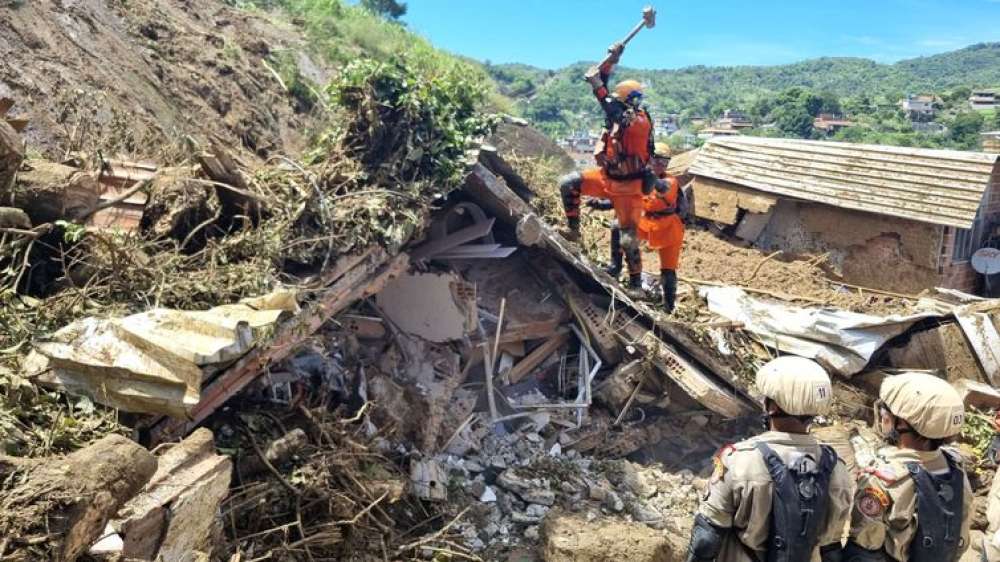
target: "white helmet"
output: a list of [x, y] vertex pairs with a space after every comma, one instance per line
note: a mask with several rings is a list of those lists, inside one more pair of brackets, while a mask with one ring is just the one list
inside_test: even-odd
[[960, 432], [964, 422], [964, 405], [961, 395], [946, 381], [928, 373], [908, 372], [886, 378], [880, 388], [880, 399], [895, 416], [904, 420], [920, 435], [929, 439], [941, 439], [953, 436]]
[[756, 386], [760, 394], [773, 400], [785, 413], [795, 416], [810, 416], [823, 415], [829, 412], [832, 404], [832, 386], [830, 378], [825, 369], [813, 360], [796, 356], [784, 356], [768, 361], [756, 374]]

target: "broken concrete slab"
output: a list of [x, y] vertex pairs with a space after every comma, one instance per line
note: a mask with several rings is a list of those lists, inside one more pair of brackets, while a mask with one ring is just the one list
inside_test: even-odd
[[212, 541], [219, 523], [219, 506], [228, 494], [232, 468], [232, 463], [228, 457], [216, 454], [212, 431], [202, 428], [164, 453], [159, 459], [156, 472], [140, 494], [129, 501], [118, 514], [112, 524], [123, 540], [122, 554], [125, 559], [190, 561], [193, 552], [212, 553]]
[[443, 342], [462, 339], [478, 328], [478, 310], [476, 303], [474, 286], [469, 285], [458, 275], [451, 273], [407, 273], [389, 283], [384, 290], [378, 293], [376, 301], [389, 320], [403, 331], [433, 342]]
[[[37, 384], [87, 396], [100, 403], [130, 412], [161, 414], [185, 418], [198, 401], [205, 372], [216, 366], [234, 361], [248, 352], [267, 328], [290, 314], [286, 296], [275, 296], [246, 303], [213, 308], [207, 311], [184, 311], [157, 309], [117, 319], [81, 319], [59, 330], [49, 339], [38, 342], [24, 363], [25, 376]], [[284, 306], [278, 309], [262, 310], [252, 305]]]
[[411, 492], [418, 498], [431, 501], [447, 501], [448, 495], [448, 479], [447, 474], [437, 461], [431, 460], [417, 460], [411, 461], [410, 468]]
[[953, 381], [952, 384], [962, 397], [966, 406], [986, 410], [1000, 409], [1000, 390], [992, 386], [977, 381], [966, 379], [960, 379], [957, 381]]
[[994, 386], [1000, 386], [1000, 335], [989, 314], [956, 309], [955, 316], [964, 333], [969, 344], [978, 360], [983, 373], [987, 380]]
[[640, 523], [613, 522], [606, 519], [591, 522], [579, 514], [549, 513], [542, 526], [543, 555], [545, 562], [605, 562], [626, 560], [634, 562], [678, 562], [683, 559], [685, 552], [671, 542], [663, 532], [654, 530]]
[[150, 442], [156, 444], [184, 435], [263, 373], [267, 366], [284, 359], [331, 318], [358, 300], [379, 292], [390, 279], [402, 273], [410, 263], [405, 253], [391, 258], [383, 249], [372, 248], [358, 254], [342, 257], [331, 270], [322, 274], [325, 288], [296, 315], [278, 324], [267, 339], [202, 388], [201, 399], [190, 411], [190, 420], [159, 420], [150, 426]]

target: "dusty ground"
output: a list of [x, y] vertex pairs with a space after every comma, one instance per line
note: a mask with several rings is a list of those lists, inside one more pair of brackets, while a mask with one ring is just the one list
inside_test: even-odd
[[[686, 231], [679, 272], [681, 279], [690, 282], [679, 287], [681, 306], [702, 307], [702, 301], [694, 297], [691, 285], [701, 281], [754, 288], [770, 292], [777, 296], [802, 298], [797, 301], [793, 298], [786, 299], [801, 305], [819, 305], [872, 314], [907, 313], [914, 301], [848, 288], [831, 281], [821, 266], [820, 258], [783, 256], [777, 255], [768, 259], [769, 255], [753, 247], [744, 247], [730, 240], [725, 240], [703, 228], [689, 226]], [[584, 246], [591, 257], [603, 263], [608, 261], [609, 232], [600, 221], [592, 221], [586, 231]], [[644, 271], [659, 276], [659, 255], [644, 245], [643, 258]]]
[[[301, 104], [286, 92], [263, 61], [283, 49], [305, 44], [295, 28], [284, 28], [262, 17], [212, 2], [191, 2], [180, 0], [84, 0], [76, 2], [0, 2], [0, 97], [15, 98], [15, 116], [32, 119], [25, 135], [28, 145], [52, 159], [62, 159], [69, 151], [97, 149], [150, 158], [188, 134], [203, 136], [218, 132], [226, 139], [240, 139], [245, 147], [261, 156], [285, 152], [301, 146], [307, 123]], [[298, 54], [300, 68], [309, 69], [320, 83], [326, 71]]]

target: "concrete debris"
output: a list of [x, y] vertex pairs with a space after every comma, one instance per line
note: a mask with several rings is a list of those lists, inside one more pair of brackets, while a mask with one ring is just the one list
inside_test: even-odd
[[[294, 300], [284, 292], [241, 304], [220, 306], [206, 311], [182, 311], [158, 309], [121, 318], [104, 319], [90, 318], [79, 320], [56, 332], [49, 340], [37, 342], [24, 363], [25, 376], [37, 384], [87, 396], [100, 403], [129, 412], [159, 414], [187, 418], [199, 400], [202, 383], [205, 377], [246, 354], [269, 328], [288, 316]], [[262, 309], [257, 306], [276, 306], [281, 308]]]
[[221, 524], [219, 505], [228, 494], [233, 464], [228, 457], [216, 454], [212, 431], [203, 428], [169, 449], [159, 458], [156, 472], [140, 494], [130, 500], [117, 515], [112, 525], [123, 540], [122, 556], [129, 559], [193, 561], [193, 552], [211, 554], [215, 537]]
[[460, 339], [472, 333], [478, 325], [478, 310], [475, 303], [475, 289], [455, 274], [412, 273], [401, 276], [388, 284], [385, 290], [379, 292], [376, 301], [391, 322], [405, 332], [433, 342], [443, 342]]
[[410, 470], [410, 476], [413, 494], [422, 499], [436, 501], [446, 501], [448, 497], [448, 480], [444, 471], [436, 461], [432, 460], [411, 461]]

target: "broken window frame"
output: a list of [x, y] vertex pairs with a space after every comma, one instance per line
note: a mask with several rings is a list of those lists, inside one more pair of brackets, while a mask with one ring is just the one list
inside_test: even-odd
[[955, 234], [951, 262], [955, 264], [968, 262], [971, 258], [972, 254], [978, 249], [983, 240], [983, 236], [985, 231], [985, 223], [979, 210], [977, 214], [973, 222], [972, 228], [967, 229], [959, 228], [954, 228]]

